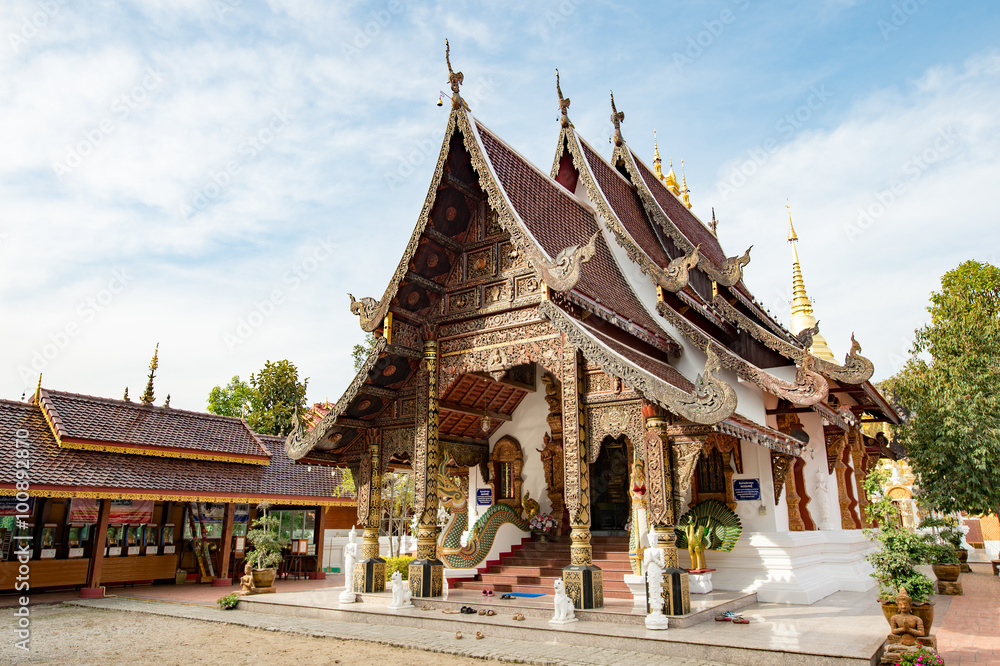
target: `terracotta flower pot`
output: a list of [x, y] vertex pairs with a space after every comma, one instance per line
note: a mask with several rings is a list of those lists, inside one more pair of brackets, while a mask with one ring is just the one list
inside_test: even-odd
[[[926, 635], [929, 635], [934, 618], [934, 606], [932, 602], [918, 603], [912, 604], [912, 614], [920, 618], [923, 622]], [[891, 622], [891, 618], [899, 612], [898, 606], [895, 601], [890, 602], [884, 601], [880, 601], [883, 613], [887, 622]]]
[[969, 554], [967, 550], [963, 548], [956, 548], [956, 554], [961, 564], [967, 564]]
[[957, 581], [961, 572], [961, 564], [953, 564], [933, 563], [932, 569], [938, 581], [953, 582]]
[[274, 568], [268, 569], [255, 569], [252, 573], [255, 587], [262, 588], [271, 587], [273, 584], [278, 570]]

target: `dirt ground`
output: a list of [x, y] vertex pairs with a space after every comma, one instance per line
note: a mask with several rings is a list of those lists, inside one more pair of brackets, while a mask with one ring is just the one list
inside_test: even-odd
[[234, 664], [257, 663], [273, 666], [288, 664], [342, 664], [346, 666], [380, 664], [415, 666], [449, 666], [487, 663], [483, 660], [400, 648], [364, 642], [312, 637], [141, 613], [128, 613], [67, 606], [37, 606], [31, 608], [31, 632], [30, 653], [14, 647], [16, 620], [8, 608], [0, 616], [0, 664], [155, 664], [159, 666], [197, 664]]

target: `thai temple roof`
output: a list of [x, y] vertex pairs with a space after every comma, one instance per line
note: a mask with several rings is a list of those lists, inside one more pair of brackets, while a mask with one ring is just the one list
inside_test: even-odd
[[[287, 437], [286, 450], [293, 459], [334, 464], [360, 464], [366, 432], [380, 430], [383, 437], [411, 438], [419, 419], [416, 397], [422, 380], [422, 339], [444, 340], [440, 376], [442, 438], [453, 440], [450, 456], [463, 456], [459, 442], [484, 444], [533, 387], [534, 377], [516, 376], [526, 364], [550, 361], [541, 350], [558, 338], [572, 344], [585, 360], [651, 402], [690, 421], [750, 434], [764, 446], [798, 456], [798, 444], [746, 410], [737, 411], [736, 378], [801, 408], [812, 408], [833, 423], [852, 425], [863, 411], [870, 419], [896, 420], [897, 415], [868, 382], [874, 369], [855, 341], [841, 366], [828, 351], [814, 322], [788, 331], [758, 304], [742, 279], [751, 251], [728, 257], [718, 240], [715, 219], [707, 226], [691, 211], [686, 184], [677, 185], [675, 173], [663, 177], [657, 144], [651, 169], [630, 149], [620, 128], [625, 116], [611, 99], [615, 149], [608, 160], [577, 134], [568, 116], [569, 101], [558, 87], [561, 124], [550, 174], [543, 172], [472, 115], [460, 93], [461, 74], [450, 72], [452, 108], [427, 197], [399, 266], [381, 298], [350, 299], [364, 331], [376, 333], [376, 345], [348, 389], [310, 431], [300, 428]], [[496, 342], [487, 349], [472, 348], [461, 340], [494, 329]], [[486, 371], [471, 372], [457, 359], [489, 353]], [[850, 396], [855, 405], [826, 403], [831, 390]], [[504, 337], [516, 325], [534, 337]]]

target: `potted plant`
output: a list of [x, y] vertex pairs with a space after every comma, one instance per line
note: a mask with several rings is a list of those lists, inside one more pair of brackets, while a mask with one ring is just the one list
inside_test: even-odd
[[556, 526], [556, 522], [551, 514], [537, 514], [530, 519], [529, 526], [538, 541], [543, 543], [548, 542], [548, 536]]
[[283, 557], [283, 549], [288, 548], [290, 544], [290, 540], [281, 537], [279, 533], [279, 517], [266, 515], [254, 521], [247, 533], [246, 538], [253, 548], [246, 553], [247, 561], [253, 565], [254, 586], [258, 588], [267, 588], [272, 586], [277, 573], [277, 567], [281, 564]]
[[929, 633], [934, 616], [934, 607], [929, 597], [934, 593], [935, 585], [930, 578], [916, 570], [916, 565], [926, 563], [931, 557], [927, 543], [921, 536], [900, 528], [898, 508], [881, 492], [888, 478], [883, 470], [873, 470], [867, 476], [864, 483], [869, 502], [865, 510], [867, 518], [874, 527], [865, 529], [865, 535], [877, 544], [877, 548], [865, 557], [873, 568], [872, 576], [878, 584], [878, 597], [887, 622], [899, 611], [895, 599], [901, 588], [905, 588], [913, 601], [912, 613], [922, 619], [925, 629]]
[[947, 582], [953, 582], [957, 581], [961, 572], [961, 564], [957, 552], [956, 544], [960, 547], [962, 535], [956, 528], [956, 520], [948, 518], [932, 517], [922, 521], [921, 527], [931, 529], [929, 533], [924, 534], [924, 539], [927, 545], [928, 557], [937, 580]]

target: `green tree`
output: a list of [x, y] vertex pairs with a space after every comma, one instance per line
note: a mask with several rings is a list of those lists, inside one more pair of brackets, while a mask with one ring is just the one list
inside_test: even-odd
[[297, 407], [301, 415], [306, 411], [306, 395], [308, 380], [299, 381], [297, 367], [287, 359], [273, 363], [266, 360], [265, 367], [251, 376], [248, 384], [235, 375], [226, 387], [215, 386], [209, 394], [208, 408], [211, 413], [244, 418], [254, 432], [282, 436], [287, 435], [293, 427], [293, 416]]
[[931, 322], [917, 330], [911, 358], [899, 373], [886, 382], [907, 414], [896, 434], [908, 450], [908, 458], [919, 476], [920, 500], [925, 506], [943, 511], [996, 512], [1000, 509], [1000, 332], [1000, 267], [968, 260], [942, 277], [940, 290], [931, 294]]
[[352, 356], [354, 364], [354, 369], [358, 370], [366, 360], [377, 339], [375, 335], [371, 333], [366, 333], [365, 337], [364, 344], [355, 344], [352, 351]]

